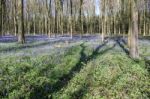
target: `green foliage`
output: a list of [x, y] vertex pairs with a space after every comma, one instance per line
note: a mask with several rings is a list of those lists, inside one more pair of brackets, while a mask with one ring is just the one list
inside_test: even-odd
[[[3, 98], [7, 98], [5, 97], [12, 99], [27, 98], [31, 97], [36, 98], [40, 98], [45, 96], [49, 94], [47, 93], [52, 91], [54, 90], [49, 88], [49, 87], [53, 88], [55, 86], [53, 86], [60, 78], [61, 77], [69, 72], [72, 67], [79, 61], [81, 48], [80, 46], [76, 46], [71, 48], [68, 51], [61, 55], [57, 56], [53, 55], [49, 56], [39, 56], [38, 58], [34, 59], [35, 58], [25, 56], [21, 57], [11, 57], [6, 59], [0, 60], [0, 68], [1, 66], [0, 73], [0, 80], [1, 84], [0, 91], [0, 97]], [[56, 60], [57, 58], [57, 62]]]
[[[132, 98], [134, 99], [143, 98], [147, 99], [149, 97], [150, 89], [149, 87], [150, 83], [149, 74], [147, 70], [145, 69], [145, 65], [143, 61], [139, 61], [138, 63], [132, 60], [125, 54], [121, 52], [113, 52], [117, 49], [105, 53], [101, 53], [96, 59], [89, 62], [85, 66], [79, 73], [75, 75], [68, 85], [54, 95], [55, 97], [53, 98], [58, 99], [75, 99], [81, 97], [79, 98], [88, 99], [103, 99], [116, 98]], [[102, 49], [105, 50], [107, 49]]]
[[79, 98], [86, 99], [93, 99], [126, 98], [136, 99], [140, 98], [149, 99], [150, 89], [149, 87], [150, 85], [149, 71], [145, 67], [145, 63], [141, 60], [137, 62], [131, 59], [121, 50], [119, 46], [113, 47], [109, 44], [107, 44], [103, 47], [98, 50], [98, 52], [94, 52], [95, 50], [95, 46], [99, 45], [99, 44], [92, 46], [88, 43], [84, 43], [86, 44], [77, 45], [70, 48], [60, 53], [56, 53], [44, 55], [39, 55], [35, 57], [31, 56], [12, 56], [5, 58], [0, 59], [0, 98], [17, 99], [25, 98], [26, 99], [43, 99], [47, 98], [62, 99], [75, 99]]

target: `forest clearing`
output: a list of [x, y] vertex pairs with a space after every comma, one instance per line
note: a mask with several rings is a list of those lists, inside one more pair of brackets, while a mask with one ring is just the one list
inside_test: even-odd
[[150, 0], [1, 0], [0, 3], [0, 99], [150, 99]]

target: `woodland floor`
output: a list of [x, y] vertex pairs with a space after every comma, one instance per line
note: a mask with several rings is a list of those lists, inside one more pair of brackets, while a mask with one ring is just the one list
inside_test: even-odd
[[99, 36], [87, 36], [80, 39], [77, 35], [71, 39], [68, 37], [60, 37], [48, 39], [46, 36], [28, 36], [26, 40], [26, 44], [22, 45], [16, 42], [17, 38], [10, 36], [6, 36], [4, 37], [0, 37], [0, 98], [19, 99], [48, 99], [46, 98], [55, 99], [113, 99], [150, 99], [150, 62], [144, 60], [150, 58], [150, 39], [144, 38], [139, 39], [139, 45], [141, 60], [136, 61], [130, 58], [128, 54], [128, 49], [126, 43], [126, 39], [120, 38], [109, 38], [102, 44]]

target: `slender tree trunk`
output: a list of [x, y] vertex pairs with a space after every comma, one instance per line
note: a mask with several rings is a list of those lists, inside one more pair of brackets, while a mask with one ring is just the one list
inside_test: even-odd
[[128, 24], [129, 22], [128, 27], [128, 46], [130, 50], [131, 48], [131, 35], [132, 31], [132, 27], [131, 23], [132, 25], [131, 18], [132, 16], [131, 15], [132, 11], [131, 13], [131, 1], [129, 1], [129, 5], [130, 11], [129, 9], [130, 13], [129, 11], [130, 15], [129, 13], [129, 18], [128, 22], [129, 20]]
[[64, 17], [63, 13], [64, 9], [63, 10], [64, 2], [63, 0], [60, 0], [60, 5], [61, 7], [60, 12], [61, 10], [60, 15], [60, 28], [62, 36], [64, 35]]
[[2, 31], [1, 32], [2, 28], [2, 0], [0, 2], [0, 36], [3, 34], [1, 33]]
[[55, 31], [54, 29], [55, 33], [55, 38], [57, 36], [58, 30], [58, 2], [59, 1], [55, 0]]
[[72, 23], [73, 25], [72, 19], [73, 15], [72, 6], [72, 0], [70, 0], [70, 15], [71, 13], [70, 18], [70, 28], [71, 36], [70, 34], [72, 40], [73, 35], [72, 31], [73, 31]]
[[[38, 32], [40, 35], [41, 31], [41, 24], [39, 20], [38, 25]], [[34, 23], [33, 24], [34, 26]], [[35, 30], [35, 29], [34, 28], [34, 30]]]
[[1, 31], [0, 35], [3, 36], [4, 35], [3, 31], [4, 32], [3, 30], [4, 26], [3, 27], [4, 23], [4, 7], [5, 1], [3, 0], [1, 0]]
[[35, 20], [35, 15], [34, 13], [33, 20], [33, 27], [34, 31], [33, 29], [34, 35], [36, 35], [36, 31], [35, 30], [36, 26], [34, 25], [36, 25]]
[[150, 22], [149, 25], [149, 31], [148, 29], [149, 33], [149, 37], [150, 35]]
[[82, 16], [82, 8], [83, 0], [80, 0], [80, 7], [79, 14], [80, 26], [80, 30], [81, 34], [80, 32], [80, 38], [82, 38], [83, 33], [83, 29]]
[[48, 26], [47, 22], [47, 18], [48, 17], [44, 16], [44, 28], [45, 30], [44, 31], [46, 35], [48, 34], [47, 29], [47, 24]]
[[139, 58], [138, 45], [138, 11], [136, 6], [136, 2], [133, 0], [132, 1], [132, 7], [131, 5], [132, 9], [132, 31], [130, 39], [131, 39], [130, 42], [131, 40], [130, 44], [131, 42], [130, 51], [130, 56], [135, 59], [138, 59]]
[[143, 26], [144, 26], [143, 32], [143, 36], [146, 36], [146, 28], [145, 15], [145, 9], [144, 11], [144, 16], [143, 20], [144, 20]]
[[44, 30], [45, 22], [43, 16], [42, 18], [42, 22], [41, 20], [42, 28], [42, 36], [44, 34]]
[[104, 1], [102, 5], [102, 14], [103, 12], [102, 21], [103, 21], [102, 24], [102, 42], [104, 42], [104, 40], [106, 32], [106, 1], [104, 0]]
[[[48, 13], [48, 16], [47, 25], [48, 23], [47, 28], [48, 36], [50, 39], [51, 35], [51, 4], [52, 0], [49, 0], [49, 2], [48, 4], [48, 0], [46, 0], [47, 9]], [[48, 6], [49, 5], [49, 8]]]
[[30, 34], [30, 21], [28, 24], [28, 31], [27, 29], [29, 36]]
[[100, 19], [101, 16], [99, 14], [99, 35], [101, 35], [101, 17]]
[[116, 35], [116, 18], [114, 14], [114, 35]]
[[[61, 12], [61, 22], [60, 23], [61, 23], [61, 34], [62, 34], [62, 37], [64, 35], [64, 28], [63, 28], [64, 26], [63, 20], [65, 19], [63, 18], [63, 11]], [[63, 9], [62, 9], [63, 10]]]
[[19, 35], [18, 41], [23, 44], [24, 42], [25, 44], [25, 39], [24, 26], [24, 0], [21, 0], [21, 23], [20, 21], [21, 25], [20, 23], [21, 27], [21, 32], [20, 30], [21, 34], [20, 32]]
[[14, 28], [15, 36], [17, 36], [17, 22], [15, 16], [14, 18]]
[[18, 32], [18, 27], [17, 22], [18, 24], [17, 19], [17, 6], [16, 2], [17, 4], [16, 0], [15, 0], [14, 9], [14, 26], [15, 32], [15, 36], [17, 36]]
[[121, 25], [119, 23], [119, 37], [121, 34]]

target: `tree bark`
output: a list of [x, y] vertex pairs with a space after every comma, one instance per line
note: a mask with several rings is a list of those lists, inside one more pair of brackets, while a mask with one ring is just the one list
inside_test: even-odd
[[83, 29], [82, 16], [82, 10], [83, 0], [80, 0], [80, 7], [79, 14], [80, 26], [80, 30], [81, 34], [80, 32], [80, 38], [82, 38], [83, 33]]
[[72, 0], [70, 0], [70, 15], [71, 13], [70, 18], [70, 29], [71, 35], [70, 35], [72, 40], [73, 36], [73, 32], [72, 34], [73, 31], [73, 28], [72, 23], [73, 25], [72, 19], [73, 15], [72, 6], [73, 8], [72, 4]]
[[23, 44], [25, 43], [25, 39], [24, 26], [24, 0], [21, 0], [21, 25], [20, 23], [21, 27], [21, 31], [20, 32], [22, 33], [19, 34], [18, 41], [19, 42]]
[[1, 31], [0, 35], [3, 36], [4, 34], [4, 30], [3, 32], [4, 28], [3, 30], [4, 26], [4, 14], [5, 4], [5, 0], [1, 0]]
[[132, 1], [132, 7], [131, 5], [132, 9], [132, 32], [130, 36], [131, 36], [130, 39], [131, 39], [130, 42], [131, 40], [130, 45], [131, 43], [130, 50], [130, 56], [134, 59], [138, 59], [139, 58], [138, 45], [138, 11], [136, 6], [136, 2], [133, 0]]

